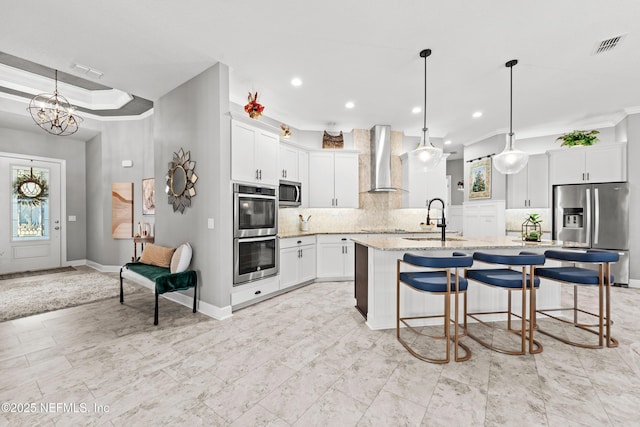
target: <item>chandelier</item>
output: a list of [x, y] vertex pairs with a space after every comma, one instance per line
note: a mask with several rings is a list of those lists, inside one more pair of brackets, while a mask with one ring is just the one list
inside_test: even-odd
[[52, 93], [44, 93], [37, 95], [30, 101], [28, 109], [33, 119], [37, 125], [48, 133], [59, 136], [66, 136], [74, 134], [78, 129], [78, 124], [84, 120], [75, 113], [75, 108], [68, 102], [66, 98], [58, 93], [58, 72], [56, 69], [55, 74], [55, 91]]
[[420, 57], [424, 58], [424, 97], [423, 120], [423, 124], [421, 141], [418, 147], [413, 152], [424, 165], [425, 169], [434, 169], [438, 164], [443, 154], [443, 150], [435, 146], [430, 142], [428, 130], [426, 123], [427, 86], [427, 57], [431, 55], [431, 49], [425, 49], [420, 52]]

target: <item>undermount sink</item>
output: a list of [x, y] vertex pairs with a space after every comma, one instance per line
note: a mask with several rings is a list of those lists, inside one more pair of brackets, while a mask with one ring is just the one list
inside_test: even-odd
[[[439, 241], [442, 239], [439, 237], [408, 237], [403, 239], [406, 239], [404, 240], [421, 241]], [[465, 241], [467, 240], [462, 238], [456, 237], [450, 237], [446, 236], [446, 241]]]

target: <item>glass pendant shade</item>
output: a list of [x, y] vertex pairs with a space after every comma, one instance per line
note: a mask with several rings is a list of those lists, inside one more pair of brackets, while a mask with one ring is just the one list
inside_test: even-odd
[[431, 54], [431, 49], [425, 49], [420, 52], [420, 57], [424, 58], [424, 95], [423, 118], [423, 125], [421, 142], [418, 147], [411, 153], [416, 156], [423, 165], [426, 170], [435, 168], [439, 163], [443, 154], [443, 150], [435, 146], [430, 142], [429, 137], [426, 118], [427, 96], [427, 59]]
[[442, 149], [433, 146], [429, 140], [428, 130], [423, 132], [423, 136], [419, 147], [412, 152], [417, 156], [420, 161], [426, 169], [432, 169], [436, 167], [439, 163], [442, 157], [443, 153]]
[[513, 144], [515, 137], [513, 133], [511, 133], [506, 135], [506, 143], [505, 148], [500, 154], [493, 156], [493, 164], [498, 171], [503, 174], [515, 174], [521, 171], [527, 164], [529, 155], [525, 152], [513, 148]]
[[527, 164], [529, 155], [522, 151], [514, 149], [514, 144], [515, 136], [513, 130], [513, 67], [519, 62], [515, 59], [507, 62], [504, 66], [510, 68], [510, 101], [509, 132], [506, 136], [506, 142], [504, 150], [497, 155], [493, 156], [493, 164], [498, 171], [503, 174], [515, 174], [521, 171]]

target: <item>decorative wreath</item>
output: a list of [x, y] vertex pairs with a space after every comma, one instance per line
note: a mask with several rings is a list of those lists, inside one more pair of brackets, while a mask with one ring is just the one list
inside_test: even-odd
[[245, 113], [246, 111], [252, 119], [257, 119], [261, 116], [264, 109], [264, 106], [258, 103], [258, 91], [254, 95], [249, 92], [248, 99], [249, 103], [244, 106]]
[[24, 205], [38, 206], [42, 203], [46, 202], [49, 190], [47, 181], [42, 176], [34, 176], [32, 167], [29, 175], [25, 175], [19, 176], [13, 184], [13, 193], [18, 197], [18, 202]]

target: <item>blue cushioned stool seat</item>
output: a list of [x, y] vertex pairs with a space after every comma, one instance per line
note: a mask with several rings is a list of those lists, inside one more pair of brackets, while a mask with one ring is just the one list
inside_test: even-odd
[[[442, 271], [431, 271], [429, 272], [405, 272], [400, 274], [400, 281], [414, 288], [422, 291], [439, 293], [442, 292], [446, 292], [447, 286], [447, 281], [446, 272]], [[467, 280], [463, 277], [459, 277], [459, 291], [467, 291]], [[454, 274], [450, 274], [450, 291], [455, 292], [455, 280], [456, 278]]]
[[[591, 285], [598, 285], [600, 279], [597, 271], [578, 267], [551, 267], [547, 268], [541, 267], [543, 268], [537, 268], [535, 272], [536, 276], [548, 278], [550, 279], [578, 284]], [[614, 278], [613, 275], [610, 275], [610, 282], [613, 282]]]
[[[536, 268], [535, 275], [546, 279], [573, 285], [573, 306], [538, 310], [537, 312], [550, 318], [571, 326], [570, 332], [560, 335], [539, 328], [539, 332], [552, 337], [567, 344], [584, 348], [602, 348], [606, 343], [606, 347], [618, 347], [618, 341], [611, 336], [611, 328], [610, 287], [614, 279], [610, 272], [610, 263], [619, 261], [619, 256], [617, 252], [598, 249], [589, 249], [585, 250], [547, 250], [544, 255], [549, 259], [561, 261], [564, 266]], [[595, 312], [584, 310], [578, 306], [578, 285], [598, 286], [598, 308]], [[572, 337], [578, 330], [597, 335], [597, 344], [590, 340], [583, 337]], [[551, 312], [573, 312], [572, 319], [566, 316], [553, 316]], [[581, 267], [574, 264], [592, 264], [595, 269]], [[590, 323], [584, 322], [585, 318], [596, 319]], [[567, 262], [575, 265], [566, 266]]]
[[[455, 361], [467, 361], [471, 356], [471, 350], [459, 340], [466, 335], [465, 331], [460, 331], [461, 327], [459, 323], [460, 295], [464, 298], [462, 306], [464, 316], [466, 316], [466, 292], [468, 284], [467, 280], [459, 273], [459, 269], [469, 267], [473, 264], [473, 258], [463, 253], [453, 252], [453, 256], [443, 257], [434, 257], [411, 254], [404, 254], [403, 258], [397, 260], [396, 301], [396, 336], [399, 342], [414, 356], [422, 360], [434, 363], [448, 363], [450, 359], [450, 347], [453, 342]], [[423, 336], [444, 344], [445, 358], [436, 358], [413, 347]], [[429, 306], [434, 297], [424, 296], [415, 291], [438, 294], [445, 300], [440, 314], [423, 315], [424, 311], [430, 311]], [[442, 319], [443, 323], [439, 325], [443, 330], [435, 336], [430, 335], [424, 331], [433, 331], [432, 324], [426, 319]], [[411, 300], [410, 314], [403, 314], [402, 305]], [[403, 264], [411, 266], [411, 271], [400, 271]], [[411, 340], [405, 340], [403, 335], [410, 333], [414, 334]], [[407, 290], [401, 294], [401, 285]], [[464, 354], [459, 356], [459, 349], [463, 350]], [[401, 325], [405, 326], [403, 333], [401, 330]], [[430, 326], [423, 330], [422, 326]], [[453, 324], [453, 333], [450, 329]]]
[[[506, 269], [478, 269], [468, 270], [467, 274], [467, 278], [479, 281], [487, 284], [507, 288], [522, 288], [522, 281], [523, 277], [521, 271]], [[534, 277], [534, 286], [538, 287], [541, 281], [536, 277]], [[527, 286], [529, 288], [530, 275], [525, 274]]]
[[[517, 335], [520, 341], [519, 349], [511, 349], [495, 343], [501, 341], [492, 339], [488, 340], [467, 330], [467, 335], [489, 349], [511, 355], [521, 355], [526, 354], [528, 341], [528, 352], [534, 354], [542, 351], [542, 345], [534, 339], [535, 325], [535, 315], [527, 317], [527, 313], [536, 313], [536, 291], [540, 284], [540, 280], [533, 273], [536, 266], [545, 264], [545, 255], [522, 251], [518, 254], [498, 254], [483, 252], [475, 252], [473, 256], [474, 260], [484, 263], [502, 265], [510, 268], [468, 269], [465, 273], [465, 277], [476, 282], [499, 289], [503, 289], [508, 292], [506, 309], [494, 311], [476, 312], [467, 313], [467, 317], [472, 319], [483, 325]], [[488, 324], [482, 320], [481, 316], [506, 315], [506, 328]], [[512, 303], [512, 295], [513, 291], [520, 291], [520, 312], [515, 312]], [[512, 326], [512, 317], [519, 319], [519, 325]], [[465, 320], [465, 329], [467, 325]]]

